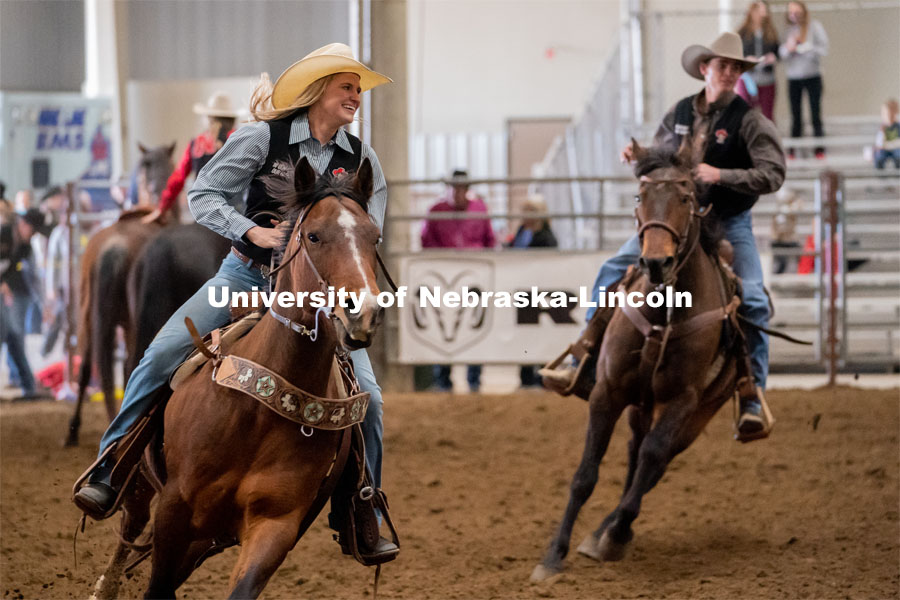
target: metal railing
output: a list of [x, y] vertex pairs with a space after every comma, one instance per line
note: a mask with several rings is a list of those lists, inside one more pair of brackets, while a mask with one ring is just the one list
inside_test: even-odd
[[[864, 192], [864, 185], [900, 186], [900, 179], [889, 173], [866, 171], [841, 175], [830, 172], [821, 175], [810, 173], [789, 179], [791, 185], [813, 187], [813, 207], [794, 211], [793, 215], [811, 224], [798, 227], [798, 233], [814, 235], [814, 249], [770, 247], [772, 235], [763, 221], [780, 214], [772, 196], [764, 197], [753, 211], [757, 244], [764, 256], [783, 257], [815, 256], [815, 271], [809, 275], [781, 274], [768, 277], [778, 315], [779, 300], [796, 312], [805, 313], [805, 320], [779, 321], [775, 323], [801, 336], [814, 330], [814, 350], [783, 352], [779, 341], [773, 350], [771, 364], [791, 368], [823, 367], [832, 375], [844, 367], [862, 364], [892, 368], [900, 362], [897, 344], [900, 339], [900, 312], [893, 320], [895, 300], [900, 298], [900, 224], [900, 202], [891, 198], [860, 201], [847, 197], [847, 185]], [[582, 210], [551, 210], [542, 217], [550, 220], [560, 242], [559, 252], [588, 250], [612, 253], [634, 233], [632, 197], [637, 184], [631, 176], [592, 176], [469, 180], [473, 193], [491, 195], [491, 206], [511, 206], [511, 210], [478, 214], [466, 213], [429, 214], [422, 201], [435, 202], [434, 190], [447, 182], [439, 179], [390, 181], [389, 188], [403, 188], [410, 198], [419, 198], [408, 213], [388, 213], [385, 228], [389, 244], [396, 227], [405, 229], [401, 238], [410, 240], [405, 246], [389, 246], [389, 255], [396, 257], [420, 252], [419, 234], [426, 220], [489, 219], [505, 234], [512, 235], [514, 221], [535, 215], [517, 211], [515, 188], [546, 192], [551, 186], [580, 187], [582, 195], [597, 198], [594, 204], [582, 204]], [[885, 342], [879, 351], [855, 351], [852, 336], [879, 334], [870, 323], [856, 321], [848, 312], [848, 303], [853, 299], [877, 306], [885, 319], [879, 331], [886, 332]], [[881, 271], [848, 274], [848, 262], [859, 258], [888, 265]], [[857, 235], [866, 236], [866, 244], [856, 249], [847, 241]], [[834, 258], [823, 250], [835, 246]], [[571, 234], [566, 232], [590, 231], [592, 235]], [[868, 340], [867, 348], [881, 344]]]

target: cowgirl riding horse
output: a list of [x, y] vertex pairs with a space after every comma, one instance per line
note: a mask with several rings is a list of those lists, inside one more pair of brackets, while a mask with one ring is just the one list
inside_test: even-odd
[[[194, 347], [190, 336], [183, 320], [189, 316], [202, 336], [230, 321], [229, 307], [215, 308], [209, 304], [207, 287], [215, 287], [218, 298], [226, 286], [230, 292], [268, 289], [267, 273], [273, 248], [280, 246], [289, 230], [286, 222], [275, 226], [271, 215], [281, 207], [266, 191], [265, 176], [283, 174], [304, 156], [319, 174], [353, 172], [368, 158], [373, 170], [373, 192], [368, 201], [368, 212], [378, 227], [382, 228], [387, 196], [385, 179], [379, 162], [372, 148], [342, 128], [352, 122], [359, 106], [361, 93], [391, 80], [356, 61], [347, 45], [334, 43], [314, 51], [284, 71], [273, 86], [264, 74], [251, 99], [250, 112], [257, 121], [236, 131], [199, 174], [188, 196], [189, 206], [197, 222], [232, 240], [232, 251], [223, 261], [218, 273], [171, 317], [147, 350], [129, 380], [120, 412], [105, 433], [100, 444], [100, 455], [117, 442], [152, 404], [158, 390]], [[380, 487], [382, 454], [382, 396], [365, 349], [350, 352], [361, 389], [371, 395], [363, 426], [367, 466], [372, 475], [375, 489]], [[96, 465], [86, 483], [73, 497], [76, 505], [93, 518], [107, 518], [119, 493], [110, 478], [114, 460], [110, 457]], [[393, 559], [400, 549], [381, 536], [375, 544], [360, 544], [360, 553], [370, 564]], [[248, 189], [246, 212], [239, 214], [227, 201], [238, 196]]]

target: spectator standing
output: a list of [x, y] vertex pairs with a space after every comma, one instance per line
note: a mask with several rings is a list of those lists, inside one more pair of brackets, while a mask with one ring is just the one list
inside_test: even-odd
[[53, 196], [48, 196], [46, 204], [49, 210], [54, 211], [56, 224], [50, 233], [47, 246], [46, 258], [43, 273], [44, 311], [44, 322], [48, 326], [40, 354], [46, 357], [53, 349], [60, 333], [66, 326], [66, 315], [67, 299], [71, 298], [69, 287], [68, 259], [69, 255], [68, 224], [66, 220], [66, 213], [68, 198], [61, 188], [53, 188]]
[[753, 104], [751, 95], [745, 82], [749, 78], [755, 85], [759, 107], [765, 116], [774, 121], [775, 87], [775, 78], [774, 65], [778, 57], [779, 45], [778, 34], [772, 23], [767, 1], [759, 0], [751, 4], [746, 14], [745, 19], [738, 32], [741, 38], [745, 56], [759, 61], [756, 67], [744, 74], [739, 81], [735, 91], [749, 103]]
[[[820, 22], [810, 18], [806, 5], [799, 1], [793, 1], [788, 4], [787, 17], [788, 28], [785, 33], [785, 41], [779, 48], [779, 55], [783, 59], [788, 82], [792, 121], [791, 134], [794, 138], [803, 136], [802, 105], [802, 95], [805, 90], [809, 101], [813, 129], [815, 137], [825, 136], [821, 116], [821, 100], [823, 89], [820, 59], [828, 54], [828, 38], [824, 28]], [[825, 156], [825, 148], [820, 146], [815, 148], [815, 157], [822, 160]], [[788, 153], [789, 158], [793, 158], [796, 153], [791, 148]]]
[[30, 237], [43, 222], [43, 217], [37, 209], [31, 209], [23, 216], [16, 215], [11, 211], [5, 209], [0, 212], [0, 341], [7, 346], [11, 385], [22, 388], [23, 396], [19, 399], [28, 400], [41, 397], [36, 388], [33, 375], [25, 353], [24, 332], [25, 313], [34, 293], [29, 261], [31, 257]]
[[895, 168], [900, 169], [900, 121], [898, 121], [898, 100], [889, 98], [882, 106], [881, 112], [882, 124], [877, 136], [874, 151], [874, 164], [877, 169], [883, 169], [888, 160], [893, 161]]
[[[459, 218], [457, 219], [427, 220], [421, 235], [422, 248], [453, 248], [464, 249], [493, 248], [497, 242], [489, 219], [485, 218], [471, 219]], [[430, 209], [429, 214], [447, 213], [487, 214], [487, 208], [482, 199], [468, 193], [468, 173], [464, 170], [456, 170], [452, 173], [447, 194]], [[433, 376], [437, 389], [449, 391], [453, 388], [450, 379], [450, 365], [434, 365]], [[467, 381], [471, 392], [480, 391], [482, 365], [469, 365], [467, 369]]]
[[[532, 196], [527, 199], [522, 207], [522, 212], [533, 216], [524, 219], [508, 247], [515, 248], [554, 248], [558, 246], [557, 240], [549, 225], [549, 221], [544, 216], [547, 212], [546, 204], [541, 196]], [[541, 387], [541, 378], [537, 374], [535, 365], [521, 365], [520, 370], [520, 383], [522, 388]]]

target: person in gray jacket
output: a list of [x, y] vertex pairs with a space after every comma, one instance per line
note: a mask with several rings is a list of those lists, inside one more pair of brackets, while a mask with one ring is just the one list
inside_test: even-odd
[[[788, 85], [792, 119], [791, 137], [801, 137], [803, 133], [802, 110], [802, 93], [806, 90], [809, 100], [814, 136], [824, 137], [824, 129], [821, 118], [821, 99], [823, 88], [820, 59], [828, 54], [828, 38], [824, 28], [819, 21], [810, 19], [806, 5], [800, 1], [793, 1], [789, 3], [786, 15], [788, 25], [783, 42], [779, 48], [779, 54], [784, 63]], [[816, 158], [822, 159], [825, 155], [825, 148], [820, 146], [815, 148]], [[788, 157], [793, 158], [795, 154], [793, 149], [789, 149]]]

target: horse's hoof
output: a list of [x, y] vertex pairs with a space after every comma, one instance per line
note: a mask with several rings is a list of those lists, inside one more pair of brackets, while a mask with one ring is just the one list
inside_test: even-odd
[[63, 447], [79, 447], [79, 440], [77, 436], [70, 435], [63, 441]]
[[552, 568], [548, 567], [543, 564], [538, 564], [534, 569], [530, 577], [530, 581], [533, 583], [537, 583], [550, 581], [561, 576], [562, 572], [562, 568]]
[[600, 550], [598, 541], [593, 534], [589, 534], [577, 548], [577, 552], [598, 561], [603, 561], [604, 559]]
[[597, 545], [598, 553], [600, 557], [599, 560], [608, 561], [618, 561], [623, 559], [626, 553], [627, 543], [619, 543], [614, 541], [607, 530], [602, 535]]

